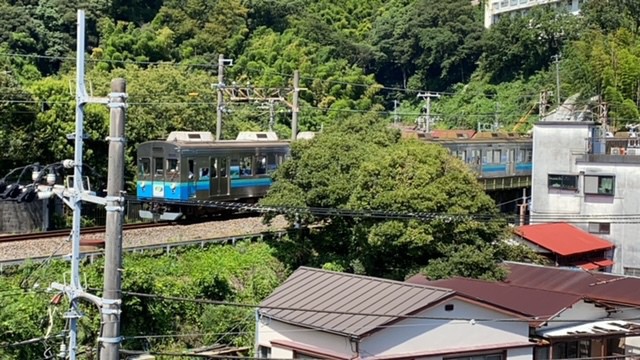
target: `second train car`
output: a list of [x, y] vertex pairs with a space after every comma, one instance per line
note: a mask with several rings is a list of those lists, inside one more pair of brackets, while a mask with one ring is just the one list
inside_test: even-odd
[[158, 220], [175, 220], [193, 215], [200, 216], [207, 210], [194, 205], [194, 201], [207, 200], [243, 202], [254, 202], [265, 195], [272, 182], [271, 175], [282, 164], [289, 152], [289, 142], [280, 141], [271, 133], [253, 133], [254, 139], [214, 141], [211, 132], [172, 132], [165, 141], [151, 141], [140, 144], [137, 151], [138, 174], [136, 183], [138, 199], [146, 205], [140, 212], [140, 218]]

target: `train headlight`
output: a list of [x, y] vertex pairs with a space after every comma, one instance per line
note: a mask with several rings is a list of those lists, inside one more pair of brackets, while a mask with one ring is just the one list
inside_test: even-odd
[[170, 186], [171, 189], [174, 193], [177, 187], [176, 183], [172, 183]]
[[142, 189], [144, 190], [146, 186], [146, 182], [142, 181], [141, 183], [140, 181], [140, 185], [141, 189]]

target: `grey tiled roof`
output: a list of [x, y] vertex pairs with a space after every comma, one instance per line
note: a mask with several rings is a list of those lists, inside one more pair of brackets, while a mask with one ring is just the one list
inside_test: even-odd
[[[404, 315], [412, 314], [442, 299], [454, 294], [452, 290], [344, 273], [301, 267], [292, 274], [288, 279], [260, 304], [260, 313], [265, 316], [285, 322], [311, 328], [344, 334], [360, 336], [370, 332], [385, 324], [399, 319]], [[291, 310], [282, 308], [304, 309], [302, 310]]]

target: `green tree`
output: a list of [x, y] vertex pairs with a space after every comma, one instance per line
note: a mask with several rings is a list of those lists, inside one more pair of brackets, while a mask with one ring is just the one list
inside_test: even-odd
[[[297, 143], [292, 149], [292, 158], [276, 174], [276, 183], [262, 204], [296, 207], [317, 207], [364, 211], [379, 210], [395, 213], [433, 213], [450, 215], [429, 220], [380, 220], [334, 216], [326, 217], [311, 216], [305, 211], [290, 216], [290, 221], [306, 223], [321, 221], [323, 225], [317, 232], [291, 240], [292, 259], [299, 262], [343, 268], [376, 276], [403, 278], [409, 271], [418, 269], [430, 260], [444, 255], [438, 247], [447, 244], [468, 244], [473, 246], [493, 241], [501, 235], [502, 223], [492, 218], [498, 215], [493, 202], [482, 190], [474, 176], [463, 163], [450, 157], [447, 151], [440, 147], [415, 141], [402, 141], [373, 114], [347, 120], [326, 131], [309, 143]], [[487, 221], [475, 220], [473, 214], [483, 214], [493, 220]]]

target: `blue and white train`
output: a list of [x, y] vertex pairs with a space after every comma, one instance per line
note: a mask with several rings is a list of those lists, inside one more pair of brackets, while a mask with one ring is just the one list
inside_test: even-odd
[[146, 205], [140, 212], [141, 218], [159, 220], [175, 220], [193, 215], [200, 216], [207, 210], [197, 206], [197, 201], [206, 200], [244, 202], [254, 202], [265, 195], [272, 183], [271, 175], [283, 162], [289, 151], [289, 142], [280, 141], [271, 133], [251, 133], [253, 139], [220, 141], [214, 141], [211, 132], [172, 132], [166, 141], [151, 141], [140, 144], [137, 149], [138, 176], [136, 180], [137, 198]]

